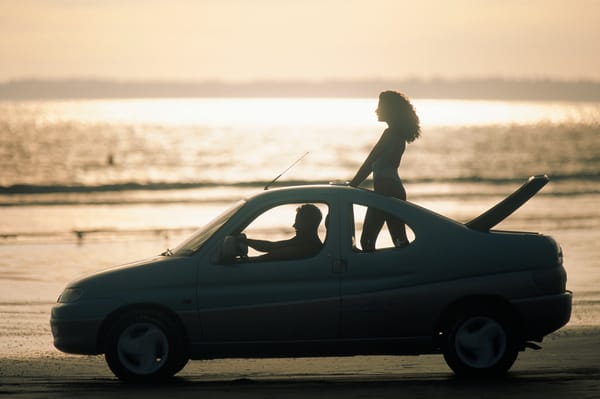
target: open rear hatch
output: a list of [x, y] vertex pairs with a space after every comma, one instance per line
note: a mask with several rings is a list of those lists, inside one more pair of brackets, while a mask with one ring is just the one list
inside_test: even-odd
[[518, 189], [510, 195], [490, 209], [465, 224], [468, 228], [481, 231], [488, 231], [510, 215], [532, 197], [543, 187], [550, 181], [547, 175], [531, 176], [528, 181]]

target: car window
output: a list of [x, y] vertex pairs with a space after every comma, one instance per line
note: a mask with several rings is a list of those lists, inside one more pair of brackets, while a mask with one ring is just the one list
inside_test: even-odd
[[[364, 249], [361, 243], [361, 238], [363, 233], [365, 217], [369, 208], [365, 206], [357, 204], [353, 204], [352, 211], [353, 225], [353, 231], [351, 232], [351, 236], [353, 248], [357, 251], [363, 251]], [[379, 214], [382, 219], [392, 220], [392, 224], [396, 223], [396, 229], [401, 228], [402, 224], [406, 233], [406, 242], [402, 242], [398, 244], [398, 247], [405, 247], [411, 244], [415, 239], [415, 235], [413, 229], [403, 221], [393, 217], [384, 211], [376, 208], [370, 208], [379, 213]], [[375, 242], [375, 251], [385, 249], [396, 248], [387, 222], [384, 222]]]
[[[306, 204], [304, 203], [287, 203], [269, 209], [261, 213], [254, 218], [242, 232], [248, 239], [257, 240], [262, 240], [272, 242], [278, 242], [291, 239], [296, 236], [294, 225], [298, 208]], [[310, 203], [319, 209], [322, 217], [317, 230], [318, 237], [321, 243], [325, 243], [327, 234], [326, 223], [326, 219], [330, 209], [326, 203]], [[248, 256], [250, 259], [258, 257], [265, 254], [265, 252], [259, 251], [249, 245], [248, 250]]]
[[196, 232], [189, 238], [176, 247], [172, 252], [175, 256], [186, 256], [191, 255], [198, 251], [205, 242], [222, 226], [245, 204], [245, 200], [240, 200], [232, 206]]

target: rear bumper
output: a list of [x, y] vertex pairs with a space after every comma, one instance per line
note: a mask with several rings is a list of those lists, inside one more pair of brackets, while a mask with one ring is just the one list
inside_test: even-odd
[[572, 294], [569, 290], [561, 294], [539, 297], [515, 300], [511, 302], [519, 314], [523, 324], [523, 328], [524, 340], [529, 340], [540, 341], [545, 336], [557, 330], [567, 324], [570, 319], [572, 307]]

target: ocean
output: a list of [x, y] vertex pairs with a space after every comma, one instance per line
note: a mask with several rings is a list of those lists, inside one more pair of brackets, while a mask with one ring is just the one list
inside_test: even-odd
[[[66, 283], [85, 274], [158, 254], [178, 243], [233, 202], [256, 193], [305, 154], [307, 154], [271, 187], [350, 180], [386, 126], [375, 119], [376, 99], [219, 98], [215, 99], [169, 99], [0, 102], [0, 318], [0, 356], [16, 352], [26, 355], [53, 354], [48, 323], [49, 310]], [[536, 231], [553, 236], [563, 247], [569, 280], [568, 288], [574, 291], [575, 305], [571, 325], [600, 325], [600, 130], [600, 103], [436, 100], [418, 99], [413, 101], [422, 123], [422, 137], [408, 146], [399, 171], [408, 192], [408, 200], [459, 221], [468, 221], [510, 194], [532, 175], [547, 174], [552, 181], [538, 194], [497, 228]]]

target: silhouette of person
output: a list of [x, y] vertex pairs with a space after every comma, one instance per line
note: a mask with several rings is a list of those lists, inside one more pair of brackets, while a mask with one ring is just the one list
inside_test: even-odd
[[[388, 126], [359, 169], [354, 177], [350, 182], [351, 186], [357, 187], [373, 172], [373, 179], [374, 191], [383, 195], [406, 200], [406, 192], [398, 173], [399, 165], [407, 144], [420, 137], [420, 122], [412, 104], [403, 94], [392, 91], [385, 91], [380, 93], [378, 107], [375, 111], [379, 121], [386, 122]], [[364, 251], [371, 251], [375, 250], [376, 239], [384, 223], [387, 223], [395, 247], [407, 246], [408, 242], [405, 226], [403, 222], [375, 209], [369, 208], [365, 216], [361, 238], [361, 246]]]
[[293, 224], [296, 234], [293, 238], [275, 242], [264, 240], [259, 240], [247, 238], [242, 234], [242, 238], [248, 246], [253, 248], [258, 251], [267, 253], [251, 259], [260, 260], [278, 260], [299, 259], [312, 256], [319, 252], [323, 245], [318, 235], [318, 228], [322, 219], [322, 214], [318, 207], [312, 204], [306, 204], [296, 209], [295, 223]]

